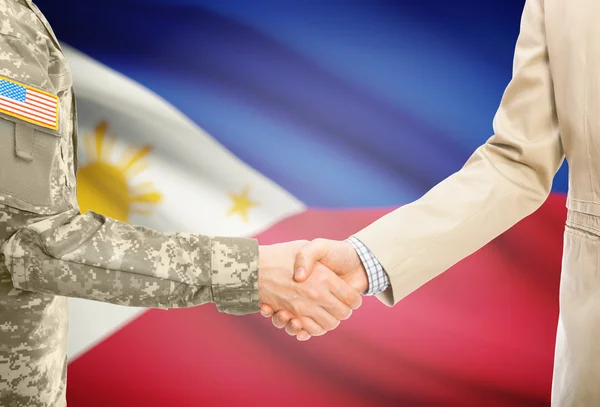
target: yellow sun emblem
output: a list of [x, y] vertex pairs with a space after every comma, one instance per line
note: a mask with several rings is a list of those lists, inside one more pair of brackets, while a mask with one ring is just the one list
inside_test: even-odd
[[107, 122], [102, 122], [96, 126], [94, 134], [89, 134], [84, 137], [83, 141], [88, 163], [78, 169], [78, 199], [82, 214], [90, 210], [127, 223], [132, 213], [150, 214], [149, 207], [160, 202], [162, 198], [161, 194], [155, 190], [151, 181], [131, 186], [131, 179], [145, 169], [147, 165], [142, 161], [152, 149], [148, 146], [139, 149], [127, 148], [115, 162], [111, 162], [111, 156], [113, 152], [115, 137], [107, 134]]

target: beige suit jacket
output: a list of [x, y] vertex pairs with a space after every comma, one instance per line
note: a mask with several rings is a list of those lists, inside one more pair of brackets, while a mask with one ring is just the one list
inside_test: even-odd
[[390, 277], [391, 287], [378, 297], [388, 305], [392, 305], [457, 262], [480, 248], [540, 207], [549, 194], [554, 176], [566, 155], [569, 165], [568, 219], [566, 228], [561, 283], [561, 314], [558, 329], [553, 390], [553, 406], [600, 406], [600, 258], [598, 254], [600, 225], [600, 0], [526, 0], [514, 60], [513, 78], [506, 89], [494, 120], [494, 135], [473, 154], [463, 168], [440, 183], [420, 199], [387, 215], [356, 234], [380, 261]]

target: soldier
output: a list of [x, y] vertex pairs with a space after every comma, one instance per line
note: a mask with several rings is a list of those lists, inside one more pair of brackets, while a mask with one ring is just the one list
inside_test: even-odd
[[0, 0], [0, 242], [2, 249], [0, 255], [0, 406], [65, 406], [67, 310], [67, 297], [77, 297], [124, 305], [162, 308], [187, 307], [213, 302], [221, 312], [241, 315], [258, 311], [260, 301], [270, 304], [275, 310], [286, 309], [302, 318], [305, 329], [315, 336], [332, 329], [360, 305], [361, 295], [323, 266], [307, 283], [299, 284], [292, 281], [293, 259], [305, 241], [258, 247], [255, 240], [246, 238], [216, 237], [180, 233], [162, 234], [148, 228], [128, 225], [92, 212], [80, 213], [76, 198], [77, 142], [77, 118], [70, 70], [57, 40], [45, 18], [31, 0]]

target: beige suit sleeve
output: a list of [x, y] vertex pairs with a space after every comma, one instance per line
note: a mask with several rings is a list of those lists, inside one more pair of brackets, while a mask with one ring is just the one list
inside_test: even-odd
[[476, 251], [540, 207], [549, 195], [553, 178], [562, 163], [564, 156], [558, 128], [545, 34], [543, 0], [526, 0], [514, 60], [513, 78], [506, 89], [494, 119], [494, 135], [472, 155], [463, 168], [437, 185], [420, 199], [388, 214], [356, 234], [378, 259], [390, 277], [391, 286], [378, 297], [389, 306], [394, 304], [462, 259]]

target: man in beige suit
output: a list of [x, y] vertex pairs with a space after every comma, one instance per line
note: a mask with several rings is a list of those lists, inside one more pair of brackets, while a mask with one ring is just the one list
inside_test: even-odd
[[[600, 88], [600, 3], [596, 0], [526, 0], [515, 55], [513, 77], [504, 94], [494, 120], [494, 135], [474, 153], [462, 169], [440, 183], [420, 199], [389, 214], [355, 234], [354, 238], [365, 246], [372, 257], [361, 256], [367, 269], [375, 262], [381, 266], [384, 278], [389, 278], [389, 285], [377, 298], [391, 307], [405, 296], [483, 246], [540, 207], [549, 194], [553, 178], [565, 156], [569, 162], [570, 182], [567, 205], [568, 215], [564, 238], [564, 253], [552, 396], [552, 406], [600, 406]], [[297, 274], [308, 274], [317, 259], [349, 280], [362, 275], [363, 289], [365, 271], [350, 242], [317, 240], [304, 249], [297, 259]], [[301, 335], [300, 340], [309, 338], [293, 321], [287, 328], [288, 332]], [[276, 314], [274, 321], [279, 327], [289, 319]], [[269, 315], [270, 309], [265, 306], [262, 311]]]

